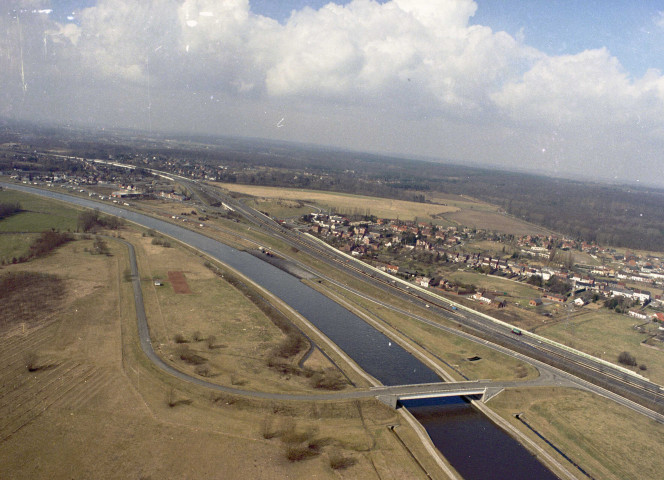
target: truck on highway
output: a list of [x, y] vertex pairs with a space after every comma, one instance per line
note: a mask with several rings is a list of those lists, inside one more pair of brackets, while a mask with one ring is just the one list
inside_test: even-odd
[[513, 331], [511, 332], [517, 335], [522, 335], [522, 334], [521, 330], [517, 328], [514, 328], [510, 331]]

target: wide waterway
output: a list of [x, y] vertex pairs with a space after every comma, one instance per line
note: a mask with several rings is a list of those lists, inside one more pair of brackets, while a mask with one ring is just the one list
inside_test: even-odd
[[[362, 368], [385, 385], [394, 385], [439, 382], [441, 378], [411, 354], [360, 318], [291, 275], [255, 257], [200, 234], [165, 221], [110, 205], [56, 192], [0, 182], [2, 186], [71, 203], [120, 217], [171, 236], [206, 253], [242, 273], [256, 283], [274, 294], [297, 311], [342, 349]], [[450, 403], [446, 405], [408, 407], [428, 432], [436, 446], [450, 462], [467, 480], [508, 478], [513, 479], [556, 479], [554, 475], [533, 458], [529, 452], [468, 403]]]

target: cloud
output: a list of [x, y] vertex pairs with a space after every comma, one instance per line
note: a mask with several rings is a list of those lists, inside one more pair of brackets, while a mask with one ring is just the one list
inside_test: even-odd
[[[330, 3], [317, 10], [306, 8], [296, 11], [282, 24], [252, 12], [249, 0], [101, 0], [78, 14], [76, 23], [57, 23], [49, 15], [32, 12], [49, 8], [49, 1], [12, 2], [0, 19], [0, 79], [6, 87], [0, 94], [0, 113], [88, 119], [101, 122], [111, 118], [141, 126], [145, 105], [164, 113], [154, 118], [173, 129], [198, 127], [234, 133], [330, 143], [373, 149], [388, 148], [424, 154], [508, 162], [511, 154], [542, 166], [557, 154], [553, 166], [594, 156], [619, 161], [636, 143], [643, 157], [652, 160], [664, 141], [664, 77], [655, 69], [634, 79], [606, 49], [586, 50], [573, 55], [551, 56], [526, 45], [522, 34], [516, 37], [470, 22], [478, 7], [472, 0], [354, 0], [344, 6]], [[269, 130], [286, 110], [290, 113], [284, 129]], [[616, 140], [609, 151], [606, 135]], [[331, 122], [343, 122], [343, 127], [331, 127]], [[662, 11], [655, 23], [664, 24]]]

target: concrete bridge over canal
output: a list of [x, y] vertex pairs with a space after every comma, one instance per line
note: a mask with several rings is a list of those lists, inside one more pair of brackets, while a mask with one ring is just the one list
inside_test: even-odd
[[494, 382], [487, 380], [482, 380], [478, 381], [454, 382], [445, 382], [425, 384], [407, 385], [376, 387], [372, 388], [371, 392], [377, 399], [393, 408], [397, 408], [399, 402], [410, 400], [432, 398], [440, 398], [454, 396], [477, 396], [481, 395], [481, 400], [485, 402], [502, 391], [506, 386], [512, 386], [512, 382]]

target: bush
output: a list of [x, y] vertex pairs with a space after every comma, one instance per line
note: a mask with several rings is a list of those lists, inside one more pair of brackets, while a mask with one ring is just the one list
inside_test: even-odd
[[357, 463], [357, 459], [353, 457], [347, 457], [340, 454], [334, 454], [330, 456], [330, 467], [335, 470], [340, 470], [348, 468], [356, 464]]
[[306, 347], [306, 341], [304, 337], [298, 332], [292, 332], [287, 335], [287, 337], [275, 348], [274, 353], [277, 357], [285, 358], [289, 358], [294, 356], [298, 354], [302, 349]]
[[178, 348], [177, 352], [180, 359], [192, 365], [201, 365], [208, 361], [207, 359], [193, 352], [189, 348], [186, 344], [181, 344]]
[[648, 370], [647, 369], [647, 366], [644, 364], [640, 364], [639, 366], [639, 370], [644, 371]]
[[171, 247], [171, 245], [169, 241], [161, 237], [154, 237], [151, 243], [154, 245], [159, 245], [167, 248]]
[[315, 388], [329, 390], [341, 390], [347, 386], [347, 381], [337, 370], [327, 370], [324, 372], [318, 372], [311, 376], [311, 385]]
[[261, 425], [261, 433], [264, 439], [270, 439], [275, 437], [279, 435], [279, 431], [274, 428], [274, 422], [273, 417], [266, 416], [263, 421]]
[[0, 203], [0, 220], [20, 212], [21, 211], [21, 207], [19, 203]]
[[180, 344], [188, 343], [188, 341], [184, 336], [183, 334], [179, 333], [174, 335], [174, 339], [175, 343]]
[[174, 389], [171, 387], [167, 395], [167, 405], [172, 408], [181, 405], [190, 405], [193, 401], [190, 399], [178, 399]]
[[291, 462], [295, 462], [304, 460], [319, 455], [319, 452], [312, 450], [307, 446], [303, 445], [288, 445], [286, 449], [286, 458]]
[[52, 231], [44, 231], [30, 246], [30, 257], [37, 258], [45, 255], [62, 245], [73, 240], [73, 236], [68, 233], [63, 233]]
[[40, 369], [41, 367], [37, 354], [33, 352], [30, 352], [25, 355], [25, 361], [26, 367], [29, 372], [34, 372]]
[[631, 366], [636, 366], [637, 362], [634, 356], [628, 352], [624, 351], [619, 354], [618, 358], [618, 362], [624, 365]]
[[203, 377], [210, 377], [211, 373], [210, 365], [206, 364], [202, 364], [197, 366], [196, 367], [194, 371], [194, 373]]

